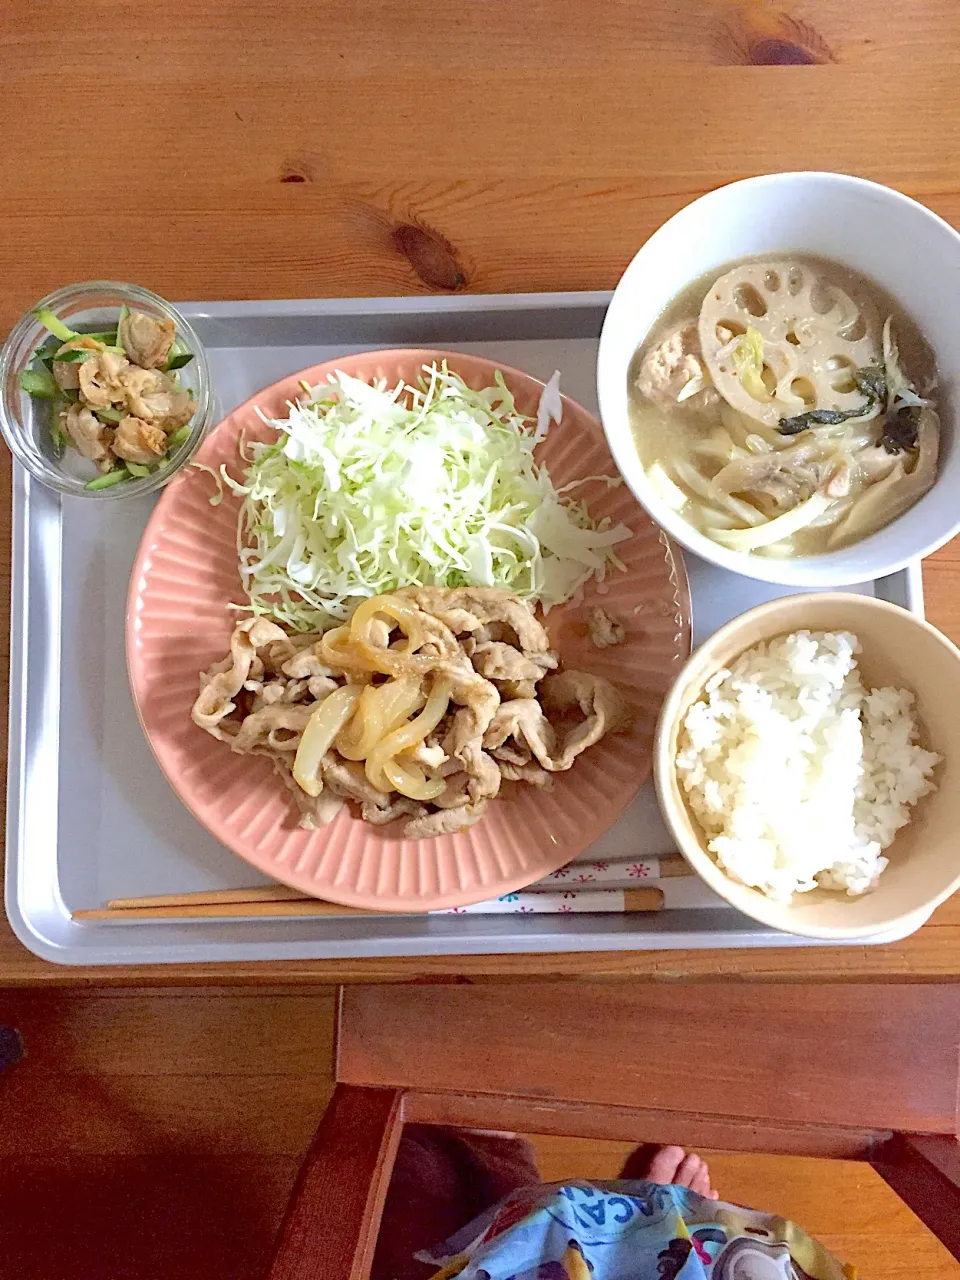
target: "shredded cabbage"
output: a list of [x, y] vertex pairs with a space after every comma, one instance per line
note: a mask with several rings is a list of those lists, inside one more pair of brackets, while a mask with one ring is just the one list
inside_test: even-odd
[[756, 399], [763, 400], [770, 397], [762, 378], [763, 366], [764, 344], [762, 335], [756, 328], [749, 326], [733, 347], [732, 356], [733, 363], [740, 375], [741, 384], [750, 395]]
[[194, 469], [209, 474], [214, 480], [216, 487], [215, 491], [208, 500], [210, 506], [217, 506], [222, 502], [224, 494], [224, 489], [223, 480], [219, 472], [206, 464], [193, 460], [189, 465], [190, 469]]
[[418, 387], [366, 383], [340, 372], [299, 402], [291, 402], [286, 419], [263, 419], [281, 433], [275, 444], [248, 443], [248, 466], [242, 484], [223, 473], [223, 478], [243, 499], [236, 533], [241, 577], [253, 613], [270, 614], [297, 631], [316, 630], [348, 617], [357, 599], [389, 592], [405, 585], [499, 586], [548, 609], [571, 598], [591, 576], [602, 580], [610, 567], [624, 568], [612, 549], [631, 535], [626, 526], [592, 521], [584, 504], [559, 494], [546, 469], [535, 461], [533, 450], [563, 413], [555, 374], [545, 389], [536, 423], [520, 414], [498, 370], [495, 385], [476, 392], [444, 364], [426, 366]]

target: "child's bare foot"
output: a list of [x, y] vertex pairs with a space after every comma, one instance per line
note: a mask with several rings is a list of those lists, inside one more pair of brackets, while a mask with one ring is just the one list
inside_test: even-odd
[[718, 1199], [718, 1192], [711, 1188], [708, 1165], [700, 1156], [694, 1153], [687, 1153], [680, 1146], [664, 1146], [656, 1150], [649, 1160], [646, 1173], [641, 1175], [658, 1183], [684, 1186], [707, 1198]]

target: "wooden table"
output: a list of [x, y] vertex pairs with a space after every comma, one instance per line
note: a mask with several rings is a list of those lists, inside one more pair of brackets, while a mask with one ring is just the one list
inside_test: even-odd
[[[798, 0], [786, 8], [761, 0], [460, 0], [357, 0], [349, 4], [309, 0], [186, 0], [173, 8], [91, 0], [79, 7], [8, 0], [0, 9], [0, 325], [5, 331], [40, 294], [68, 281], [98, 277], [136, 280], [171, 298], [236, 298], [609, 288], [645, 236], [681, 206], [711, 186], [758, 172], [799, 167], [852, 171], [898, 186], [960, 226], [960, 95], [960, 6], [953, 0], [878, 4], [873, 0]], [[960, 977], [960, 895], [912, 938], [886, 947], [384, 960], [110, 970], [56, 968], [33, 957], [0, 924], [0, 984], [270, 983], [629, 974], [645, 978], [926, 979]], [[925, 565], [928, 617], [960, 641], [960, 550], [948, 546]], [[8, 564], [9, 510], [4, 502], [0, 528]]]

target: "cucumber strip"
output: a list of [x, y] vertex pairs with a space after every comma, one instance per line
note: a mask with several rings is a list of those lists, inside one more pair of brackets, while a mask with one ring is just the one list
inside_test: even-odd
[[130, 473], [126, 466], [121, 466], [88, 482], [84, 486], [86, 490], [93, 491], [105, 489], [130, 478]]
[[129, 461], [127, 461], [126, 466], [131, 475], [138, 478], [152, 474], [151, 468], [145, 465]]
[[108, 407], [95, 410], [97, 418], [109, 425], [115, 425], [120, 423], [125, 415], [124, 411], [111, 407]]
[[65, 352], [55, 355], [54, 359], [56, 363], [78, 363], [83, 362], [100, 353], [94, 350], [86, 348], [73, 348]]
[[192, 428], [188, 425], [184, 425], [172, 433], [168, 439], [168, 447], [166, 456], [168, 456], [184, 444], [190, 437]]
[[55, 336], [63, 342], [69, 341], [79, 335], [65, 324], [49, 309], [39, 308], [33, 312], [36, 319]]
[[165, 366], [165, 371], [170, 372], [180, 369], [194, 359], [194, 353], [190, 352], [181, 352], [171, 356]]
[[122, 303], [120, 309], [118, 316], [116, 334], [117, 332], [116, 342], [122, 354], [127, 354], [120, 340], [119, 335], [120, 327], [123, 321], [130, 315], [130, 311], [126, 303]]
[[27, 369], [20, 374], [19, 383], [22, 390], [34, 398], [53, 399], [59, 394], [59, 389], [54, 379], [47, 369]]

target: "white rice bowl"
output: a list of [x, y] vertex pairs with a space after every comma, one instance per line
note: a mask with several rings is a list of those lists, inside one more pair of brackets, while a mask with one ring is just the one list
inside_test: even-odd
[[860, 644], [850, 632], [797, 632], [755, 645], [712, 676], [683, 719], [677, 742], [676, 771], [690, 809], [707, 835], [707, 847], [723, 869], [737, 880], [781, 902], [819, 887], [859, 895], [872, 888], [888, 863], [882, 852], [911, 817], [911, 806], [936, 788], [931, 776], [941, 757], [918, 746], [913, 692], [887, 687], [870, 691], [863, 686], [856, 659]]

